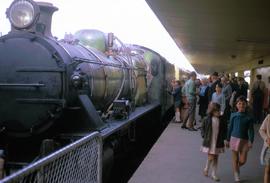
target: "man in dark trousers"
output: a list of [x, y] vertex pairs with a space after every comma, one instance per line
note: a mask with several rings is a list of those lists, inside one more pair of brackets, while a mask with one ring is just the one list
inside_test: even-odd
[[217, 84], [221, 82], [220, 81], [218, 77], [218, 73], [216, 72], [215, 72], [211, 75], [211, 79], [212, 83], [210, 84], [209, 95], [208, 93], [209, 99], [208, 101], [211, 101], [212, 97], [212, 95], [215, 91], [216, 87]]
[[263, 114], [263, 106], [264, 96], [265, 86], [266, 88], [264, 81], [260, 80], [262, 79], [262, 75], [258, 74], [259, 75], [256, 75], [257, 80], [253, 83], [251, 90], [251, 100], [253, 109], [253, 113], [255, 120], [256, 123], [260, 123], [262, 122]]

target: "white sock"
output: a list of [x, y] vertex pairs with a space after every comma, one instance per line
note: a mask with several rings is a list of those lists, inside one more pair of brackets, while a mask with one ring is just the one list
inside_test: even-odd
[[212, 171], [212, 176], [216, 177], [217, 169], [217, 162], [214, 160], [212, 164], [212, 168], [213, 166]]
[[180, 112], [175, 112], [176, 121], [179, 122], [180, 122]]
[[238, 172], [234, 172], [234, 175], [235, 181], [240, 181], [240, 177]]
[[208, 159], [207, 158], [206, 167], [205, 165], [204, 171], [207, 171], [208, 172], [212, 163], [212, 161]]

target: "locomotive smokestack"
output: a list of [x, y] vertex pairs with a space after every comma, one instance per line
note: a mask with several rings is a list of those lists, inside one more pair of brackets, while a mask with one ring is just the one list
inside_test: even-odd
[[42, 2], [37, 2], [38, 6], [39, 4], [40, 12], [40, 16], [38, 20], [35, 28], [35, 32], [39, 32], [48, 37], [52, 37], [51, 28], [52, 16], [54, 12], [58, 10], [58, 8], [54, 6], [50, 3]]

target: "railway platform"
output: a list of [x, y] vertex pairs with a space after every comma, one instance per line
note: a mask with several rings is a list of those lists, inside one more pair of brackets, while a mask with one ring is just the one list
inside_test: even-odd
[[[205, 177], [203, 174], [203, 169], [205, 165], [207, 157], [205, 153], [200, 152], [200, 148], [202, 141], [200, 131], [190, 131], [181, 129], [181, 124], [177, 123], [170, 123], [162, 134], [131, 178], [128, 183], [204, 183], [215, 182], [209, 177]], [[262, 146], [262, 140], [258, 133], [259, 125], [255, 125], [255, 138], [253, 146], [248, 155], [247, 163], [242, 167], [240, 176], [243, 183], [259, 183], [263, 182], [263, 166], [260, 165], [260, 154]], [[232, 161], [230, 149], [226, 149], [225, 153], [221, 154], [219, 158], [218, 171], [218, 175], [220, 178], [222, 183], [229, 183], [234, 182], [231, 159]]]

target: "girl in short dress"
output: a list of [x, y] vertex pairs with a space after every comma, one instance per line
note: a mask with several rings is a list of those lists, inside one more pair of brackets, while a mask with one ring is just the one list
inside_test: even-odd
[[259, 130], [259, 132], [264, 141], [264, 144], [261, 155], [261, 161], [262, 165], [265, 165], [264, 178], [264, 183], [269, 183], [270, 181], [270, 114], [268, 114], [264, 120]]
[[182, 91], [181, 82], [178, 80], [173, 80], [172, 83], [172, 91], [168, 91], [169, 94], [173, 96], [174, 101], [175, 113], [175, 121], [176, 123], [180, 123], [181, 122], [180, 113], [181, 103], [182, 103], [181, 101], [182, 93], [181, 89]]
[[243, 96], [239, 96], [236, 100], [236, 104], [237, 112], [231, 114], [230, 121], [230, 123], [228, 131], [227, 139], [229, 142], [230, 149], [232, 150], [233, 167], [235, 182], [240, 182], [240, 174], [239, 176], [240, 171], [240, 167], [246, 163], [249, 149], [252, 148], [252, 144], [254, 140], [254, 130], [253, 125], [254, 121], [252, 117], [246, 112], [247, 104], [246, 98]]
[[226, 138], [227, 128], [227, 124], [225, 120], [220, 115], [220, 105], [217, 103], [210, 103], [208, 109], [208, 114], [202, 121], [202, 125], [201, 132], [203, 139], [202, 148], [201, 146], [201, 151], [208, 154], [208, 156], [205, 168], [204, 167], [203, 174], [208, 177], [208, 172], [211, 167], [212, 167], [212, 171], [211, 178], [216, 181], [220, 180], [217, 175], [217, 171], [218, 159], [219, 154], [224, 152], [224, 141]]

